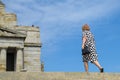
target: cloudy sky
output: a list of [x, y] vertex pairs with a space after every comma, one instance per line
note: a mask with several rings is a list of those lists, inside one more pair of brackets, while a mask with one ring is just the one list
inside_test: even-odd
[[[87, 0], [2, 0], [6, 6], [6, 11], [10, 13], [14, 13], [17, 15], [18, 25], [23, 25], [30, 26], [34, 24], [35, 25], [40, 27], [40, 35], [42, 44], [43, 44], [41, 52], [41, 61], [43, 61], [45, 65], [45, 71], [48, 72], [84, 72], [84, 68], [82, 60], [81, 51], [81, 35], [82, 37], [81, 31], [82, 33], [81, 28], [83, 24], [87, 23], [91, 28], [91, 30], [95, 37], [98, 56], [100, 64], [104, 67], [106, 72], [120, 72], [120, 51], [119, 53], [120, 47], [120, 35], [119, 37], [120, 31], [120, 0], [91, 0], [93, 1]], [[97, 67], [92, 64], [89, 64], [89, 71], [92, 72], [98, 72], [98, 71]]]

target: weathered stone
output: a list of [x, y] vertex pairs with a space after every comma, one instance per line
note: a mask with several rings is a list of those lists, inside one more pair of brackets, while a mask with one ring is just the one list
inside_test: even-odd
[[1, 73], [0, 74], [0, 80], [120, 80], [120, 73], [90, 73], [86, 74], [88, 73], [78, 72], [28, 72], [30, 73], [26, 72], [19, 72], [11, 73], [13, 72], [6, 73], [8, 72], [3, 72]]
[[12, 13], [7, 13], [4, 8], [4, 4], [0, 1], [0, 52], [1, 50], [0, 55], [0, 71], [14, 71], [21, 72], [19, 71], [37, 72], [41, 72], [40, 54], [40, 49], [41, 45], [40, 38], [40, 34], [39, 27], [27, 26], [21, 26], [17, 25], [17, 19], [16, 14]]

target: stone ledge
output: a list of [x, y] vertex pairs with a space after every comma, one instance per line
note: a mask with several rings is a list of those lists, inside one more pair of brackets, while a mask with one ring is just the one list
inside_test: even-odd
[[82, 72], [1, 72], [0, 75], [0, 80], [120, 80], [120, 73], [87, 73], [89, 74]]
[[25, 43], [24, 46], [27, 47], [42, 47], [42, 43]]
[[1, 29], [0, 33], [0, 37], [20, 37], [21, 39], [21, 37], [25, 38], [27, 35], [27, 34], [20, 32], [16, 31], [18, 30], [8, 29], [10, 28], [0, 26], [0, 31]]

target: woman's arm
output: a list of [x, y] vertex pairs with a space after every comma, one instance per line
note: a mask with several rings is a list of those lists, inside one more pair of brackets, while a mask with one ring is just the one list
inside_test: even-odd
[[82, 41], [82, 49], [84, 49], [85, 41], [86, 43], [87, 37], [85, 36], [83, 36]]

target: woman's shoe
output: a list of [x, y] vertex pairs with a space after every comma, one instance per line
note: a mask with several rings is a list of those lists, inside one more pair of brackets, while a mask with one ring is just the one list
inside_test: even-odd
[[104, 72], [104, 68], [101, 68], [100, 71], [100, 73], [103, 73]]

